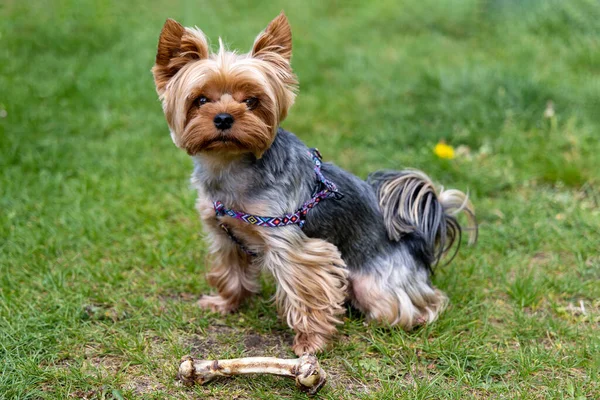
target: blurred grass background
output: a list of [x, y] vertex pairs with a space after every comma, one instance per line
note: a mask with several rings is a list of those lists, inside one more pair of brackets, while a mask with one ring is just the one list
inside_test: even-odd
[[[326, 158], [363, 177], [374, 169], [412, 167], [422, 169], [446, 186], [469, 190], [478, 212], [482, 230], [477, 248], [464, 247], [456, 261], [437, 272], [434, 281], [451, 298], [451, 308], [434, 324], [411, 333], [363, 326], [361, 316], [349, 315], [333, 347], [320, 358], [332, 376], [322, 398], [599, 398], [600, 338], [600, 211], [600, 3], [592, 0], [554, 1], [483, 0], [321, 1], [66, 1], [24, 2], [5, 0], [0, 4], [0, 361], [0, 398], [305, 398], [288, 382], [277, 378], [238, 379], [190, 389], [179, 386], [174, 379], [179, 357], [188, 353], [208, 357], [255, 355], [290, 355], [291, 332], [279, 321], [269, 300], [274, 286], [266, 279], [263, 292], [237, 314], [224, 318], [203, 313], [194, 305], [198, 295], [209, 290], [204, 280], [204, 251], [188, 179], [192, 163], [170, 140], [150, 74], [161, 26], [167, 17], [204, 30], [214, 43], [220, 34], [232, 48], [248, 50], [259, 31], [284, 8], [292, 25], [294, 45], [293, 65], [301, 83], [300, 95], [283, 126], [322, 151]], [[457, 150], [454, 160], [439, 159], [431, 150], [442, 139]]]

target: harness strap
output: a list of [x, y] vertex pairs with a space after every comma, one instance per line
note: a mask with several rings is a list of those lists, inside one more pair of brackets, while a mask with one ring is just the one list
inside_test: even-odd
[[224, 223], [220, 223], [219, 225], [233, 242], [238, 245], [239, 248], [245, 253], [251, 256], [255, 256], [258, 255], [254, 252], [250, 250], [238, 239]]
[[[299, 209], [292, 213], [276, 217], [267, 217], [254, 215], [226, 208], [222, 202], [216, 201], [213, 203], [217, 218], [227, 216], [243, 221], [248, 224], [267, 227], [278, 227], [292, 225], [298, 225], [301, 229], [304, 225], [308, 212], [324, 199], [331, 198], [339, 199], [343, 198], [343, 194], [339, 191], [334, 183], [325, 178], [321, 171], [322, 161], [322, 157], [318, 150], [316, 148], [308, 150], [314, 162], [314, 170], [319, 184], [315, 189], [312, 198], [305, 202]], [[255, 255], [244, 246], [239, 239], [235, 237], [228, 227], [221, 222], [220, 226], [230, 238], [234, 242], [239, 245], [242, 250], [248, 254]]]

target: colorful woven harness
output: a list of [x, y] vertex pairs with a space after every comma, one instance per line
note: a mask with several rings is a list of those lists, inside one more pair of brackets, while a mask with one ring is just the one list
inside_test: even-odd
[[[315, 189], [311, 198], [302, 205], [299, 209], [292, 213], [276, 217], [270, 217], [258, 216], [226, 208], [222, 202], [216, 201], [213, 203], [217, 218], [226, 216], [231, 217], [252, 225], [268, 227], [278, 227], [292, 225], [297, 225], [301, 228], [304, 226], [308, 212], [323, 200], [329, 198], [341, 199], [344, 195], [337, 188], [335, 184], [325, 178], [321, 171], [322, 161], [322, 156], [316, 148], [308, 150], [314, 163], [314, 171], [318, 181], [318, 185]], [[224, 223], [220, 223], [220, 227], [222, 228], [232, 241], [236, 243], [244, 252], [250, 255], [256, 255], [255, 253], [246, 248], [240, 240], [234, 236], [230, 229]]]

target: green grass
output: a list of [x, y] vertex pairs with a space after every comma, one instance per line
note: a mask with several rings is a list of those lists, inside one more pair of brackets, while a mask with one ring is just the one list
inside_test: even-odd
[[[205, 252], [188, 178], [192, 166], [187, 156], [172, 145], [150, 75], [159, 31], [166, 16], [201, 27], [215, 42], [219, 34], [235, 48], [248, 49], [255, 35], [283, 8], [289, 16], [294, 34], [294, 66], [301, 83], [300, 95], [284, 126], [340, 165], [363, 177], [376, 168], [420, 167], [445, 186], [469, 190], [478, 211], [481, 233], [477, 247], [465, 247], [452, 264], [439, 270], [433, 281], [451, 298], [451, 305], [438, 322], [410, 333], [364, 325], [360, 316], [349, 314], [332, 348], [319, 358], [332, 379], [320, 396], [327, 399], [352, 398], [600, 398], [600, 189], [600, 6], [597, 1], [391, 0], [372, 2], [243, 2], [73, 1], [29, 2], [6, 0], [0, 7], [0, 398], [303, 398], [288, 380], [267, 377], [224, 380], [204, 387], [184, 388], [174, 379], [180, 356], [189, 353], [204, 357], [255, 355], [290, 356], [291, 331], [278, 321], [270, 299], [275, 287], [267, 278], [262, 293], [234, 315], [221, 317], [203, 312], [194, 304], [200, 294], [209, 290], [203, 277]], [[441, 138], [462, 151], [454, 160], [439, 160], [431, 151]], [[543, 117], [550, 100], [555, 116]]]

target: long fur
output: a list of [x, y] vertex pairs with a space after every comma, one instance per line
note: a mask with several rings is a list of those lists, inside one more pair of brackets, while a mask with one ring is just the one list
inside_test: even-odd
[[456, 242], [458, 248], [462, 234], [462, 229], [457, 220], [458, 214], [462, 212], [468, 217], [469, 244], [475, 243], [477, 236], [477, 224], [473, 206], [465, 193], [454, 189], [437, 191], [431, 179], [421, 171], [415, 170], [404, 170], [402, 171], [378, 171], [369, 175], [367, 181], [376, 190], [386, 229], [391, 240], [400, 241], [402, 237], [409, 233], [416, 233], [424, 240], [428, 258], [431, 264], [437, 264], [444, 255], [448, 253]]
[[295, 353], [313, 353], [322, 348], [336, 331], [336, 325], [342, 322], [338, 316], [344, 313], [343, 305], [346, 295], [348, 271], [337, 248], [324, 240], [306, 238], [300, 230], [283, 228], [281, 232], [265, 231], [265, 244], [271, 249], [265, 253], [263, 261], [264, 268], [271, 272], [278, 284], [275, 298], [280, 315], [296, 333], [295, 342]]

